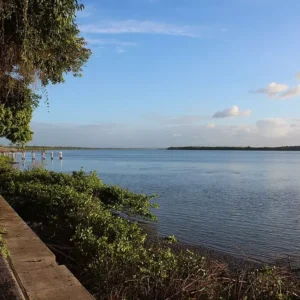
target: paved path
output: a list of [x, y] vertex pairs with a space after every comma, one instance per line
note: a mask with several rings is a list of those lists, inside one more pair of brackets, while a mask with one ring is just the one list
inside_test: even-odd
[[[57, 265], [54, 255], [30, 228], [17, 214], [0, 195], [0, 226], [6, 230], [3, 235], [9, 254], [8, 261], [12, 272], [21, 289], [26, 299], [33, 300], [90, 300], [94, 299], [84, 288], [80, 283], [66, 267], [62, 265]], [[4, 283], [9, 276], [5, 273], [1, 278]], [[9, 280], [7, 286], [3, 285], [3, 288], [8, 288], [13, 281]], [[0, 300], [10, 300], [10, 298], [0, 298]], [[2, 258], [2, 265], [6, 265]], [[23, 298], [11, 298], [19, 300]], [[1, 271], [1, 262], [0, 264], [0, 273]]]
[[0, 300], [24, 300], [23, 293], [22, 293], [16, 280], [6, 260], [0, 255]]

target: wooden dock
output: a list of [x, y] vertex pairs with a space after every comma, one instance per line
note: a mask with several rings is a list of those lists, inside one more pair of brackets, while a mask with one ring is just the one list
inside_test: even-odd
[[[68, 269], [62, 265], [57, 265], [55, 256], [21, 218], [17, 214], [5, 200], [0, 195], [0, 227], [4, 232], [2, 235], [9, 253], [7, 260], [0, 256], [0, 300], [20, 299], [35, 300], [90, 300], [94, 299]], [[6, 293], [7, 297], [1, 298], [1, 293]], [[9, 298], [9, 295], [15, 295], [15, 298]]]

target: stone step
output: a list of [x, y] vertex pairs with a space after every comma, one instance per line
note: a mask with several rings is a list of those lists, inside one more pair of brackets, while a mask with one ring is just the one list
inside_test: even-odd
[[18, 276], [23, 286], [27, 293], [35, 291], [39, 291], [44, 290], [51, 288], [52, 289], [56, 289], [66, 287], [81, 286], [80, 282], [76, 279], [72, 273], [63, 265], [59, 266], [56, 266], [47, 268], [37, 269], [33, 272], [32, 271], [22, 272], [18, 272]]
[[20, 289], [19, 286], [18, 282], [16, 281], [14, 276], [6, 260], [0, 255], [0, 299], [7, 300], [11, 299], [16, 300], [25, 300], [23, 294]]
[[63, 287], [56, 289], [46, 289], [38, 292], [38, 293], [34, 291], [28, 293], [28, 295], [30, 299], [39, 300], [55, 300], [79, 300], [90, 299], [91, 296], [86, 290], [79, 286], [73, 286], [71, 287]]

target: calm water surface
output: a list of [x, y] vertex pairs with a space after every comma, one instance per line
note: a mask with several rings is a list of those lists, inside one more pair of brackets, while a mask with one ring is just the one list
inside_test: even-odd
[[[47, 158], [46, 168], [57, 171], [70, 172], [82, 168], [86, 171], [96, 170], [105, 183], [117, 184], [136, 192], [159, 195], [155, 202], [160, 204], [160, 209], [155, 212], [159, 220], [153, 225], [157, 233], [161, 235], [169, 235], [174, 234], [178, 239], [186, 242], [204, 246], [236, 255], [253, 257], [269, 261], [275, 258], [289, 256], [293, 258], [300, 255], [300, 152], [254, 152], [232, 151], [177, 151], [155, 150], [96, 150], [92, 151], [82, 150], [64, 151], [64, 159], [62, 163], [56, 158], [53, 163]], [[41, 160], [37, 154], [37, 161]]]

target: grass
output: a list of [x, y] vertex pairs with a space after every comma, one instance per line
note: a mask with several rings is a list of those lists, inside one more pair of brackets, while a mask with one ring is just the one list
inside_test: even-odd
[[0, 225], [0, 253], [4, 258], [8, 258], [7, 257], [9, 253], [4, 240], [3, 238], [3, 234], [7, 233], [5, 229], [1, 227], [1, 223]]

